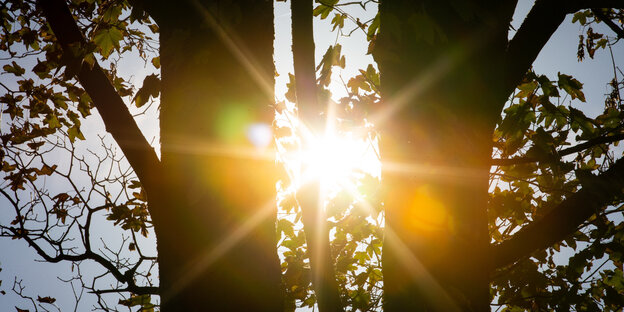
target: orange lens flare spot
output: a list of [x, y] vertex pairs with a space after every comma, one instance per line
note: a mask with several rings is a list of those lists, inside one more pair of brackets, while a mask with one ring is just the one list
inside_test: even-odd
[[447, 209], [442, 201], [430, 191], [429, 187], [425, 186], [420, 186], [412, 194], [405, 212], [403, 221], [407, 223], [405, 226], [412, 231], [422, 234], [437, 234], [450, 231], [452, 227], [451, 217]]

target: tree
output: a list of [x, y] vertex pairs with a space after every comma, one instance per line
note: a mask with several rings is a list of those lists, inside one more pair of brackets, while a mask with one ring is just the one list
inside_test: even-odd
[[[231, 150], [246, 144], [245, 126], [251, 122], [270, 124], [273, 117], [273, 5], [266, 1], [189, 1], [174, 5], [163, 1], [37, 1], [2, 1], [2, 49], [9, 56], [3, 70], [15, 78], [0, 100], [11, 121], [3, 127], [1, 157], [6, 182], [0, 190], [14, 213], [9, 224], [1, 224], [1, 235], [24, 240], [47, 262], [91, 260], [105, 268], [109, 290], [96, 283], [80, 285], [97, 294], [100, 309], [109, 309], [103, 295], [119, 292], [126, 296], [119, 304], [153, 311], [150, 294], [159, 294], [161, 311], [246, 310], [274, 311], [318, 304], [320, 310], [379, 310], [383, 283], [383, 311], [430, 310], [482, 311], [493, 303], [507, 309], [563, 309], [616, 310], [622, 308], [622, 222], [611, 216], [622, 211], [624, 170], [612, 147], [624, 138], [621, 85], [616, 66], [603, 113], [593, 118], [566, 103], [567, 99], [585, 101], [581, 82], [561, 72], [554, 78], [533, 71], [530, 65], [568, 13], [586, 30], [579, 43], [579, 60], [615, 46], [624, 35], [621, 1], [608, 0], [559, 2], [538, 0], [511, 39], [507, 39], [516, 2], [478, 1], [381, 1], [377, 17], [365, 22], [351, 16], [346, 8], [371, 3], [322, 1], [313, 9], [311, 1], [292, 1], [295, 71], [287, 98], [299, 104], [300, 119], [316, 132], [329, 113], [318, 106], [327, 101], [332, 67], [345, 65], [339, 44], [332, 45], [316, 67], [311, 15], [331, 19], [335, 29], [346, 34], [345, 19], [355, 25], [354, 31], [364, 31], [379, 70], [373, 64], [345, 83], [349, 93], [335, 104], [342, 120], [354, 121], [365, 138], [380, 138], [382, 160], [388, 164], [415, 165], [421, 170], [396, 170], [385, 164], [380, 194], [369, 194], [363, 199], [344, 193], [329, 201], [328, 218], [318, 209], [320, 182], [314, 182], [278, 200], [280, 207], [303, 218], [303, 235], [290, 220], [278, 219], [276, 238], [275, 180], [291, 181], [275, 167], [272, 155], [261, 149]], [[79, 156], [75, 141], [84, 139], [79, 125], [95, 106], [106, 128], [125, 156], [125, 161], [109, 149], [95, 164]], [[159, 36], [159, 53], [150, 60], [161, 75], [147, 75], [137, 93], [118, 73], [112, 56], [136, 49], [146, 61], [152, 47], [149, 32]], [[122, 97], [141, 107], [160, 95], [160, 157], [145, 139]], [[131, 258], [92, 241], [92, 221], [104, 216], [131, 234], [122, 244], [132, 252]], [[142, 252], [137, 233], [147, 236], [153, 231], [157, 238], [157, 259]], [[70, 166], [51, 163], [48, 154], [61, 150], [70, 156]], [[567, 265], [553, 260], [563, 245], [575, 250]], [[274, 123], [276, 135], [302, 133], [298, 126]], [[68, 183], [70, 190], [55, 190], [40, 183], [48, 177]], [[75, 171], [87, 176], [90, 186], [83, 190], [77, 184]], [[596, 32], [591, 26], [603, 22], [614, 37]], [[368, 175], [357, 187], [377, 186], [377, 180]], [[284, 252], [281, 282], [276, 243]], [[372, 215], [386, 222], [384, 228], [370, 221]], [[39, 304], [52, 304], [54, 298], [38, 297]], [[283, 104], [276, 104], [278, 114], [289, 114]], [[23, 67], [35, 58], [30, 74]], [[365, 126], [363, 115], [378, 131]], [[605, 262], [593, 269], [593, 259]], [[158, 264], [158, 283], [152, 278]], [[383, 201], [384, 213], [375, 210]]]
[[[34, 36], [48, 36], [46, 51], [58, 57], [48, 56], [45, 64], [36, 68], [45, 74], [65, 64], [67, 81], [75, 76], [86, 92], [79, 89], [88, 111], [92, 102], [140, 180], [140, 201], [149, 198], [149, 206], [132, 207], [128, 204], [111, 207], [111, 218], [132, 228], [147, 208], [158, 240], [159, 292], [163, 311], [174, 310], [197, 311], [206, 309], [199, 299], [218, 310], [281, 310], [279, 262], [275, 248], [274, 211], [263, 201], [270, 200], [276, 179], [273, 163], [256, 155], [251, 159], [192, 152], [185, 148], [217, 148], [238, 143], [244, 136], [237, 119], [221, 121], [229, 114], [242, 112], [247, 119], [270, 122], [272, 95], [272, 4], [265, 1], [250, 1], [233, 4], [189, 2], [173, 8], [165, 3], [136, 3], [129, 17], [120, 18], [127, 3], [108, 2], [104, 3], [85, 2], [71, 3], [74, 14], [87, 21], [94, 46], [89, 45], [65, 1], [41, 1], [34, 3], [7, 3], [12, 11], [4, 10], [5, 14], [40, 18], [40, 24]], [[140, 43], [146, 40], [141, 33], [127, 29], [129, 21], [148, 21], [145, 9], [159, 25], [151, 24], [160, 35], [161, 88], [147, 88], [149, 78], [144, 81], [143, 93], [136, 96], [137, 105], [161, 91], [161, 154], [160, 161], [139, 130], [115, 87], [125, 90], [122, 82], [110, 79], [91, 54], [95, 48], [104, 57], [108, 57], [113, 49], [118, 49], [125, 33]], [[85, 249], [65, 254], [60, 244], [54, 256], [47, 256], [43, 250], [39, 253], [50, 261], [94, 259], [108, 267], [119, 281], [128, 284], [127, 291], [140, 295], [154, 293], [153, 287], [146, 289], [133, 284], [135, 266], [121, 271], [91, 251], [87, 231]], [[21, 171], [11, 183], [16, 191], [24, 182]], [[236, 185], [246, 185], [245, 196], [236, 196]], [[57, 112], [49, 108], [43, 112], [48, 120], [53, 119]], [[252, 64], [255, 76], [247, 75], [246, 61]], [[71, 137], [82, 137], [77, 127], [67, 133]], [[222, 122], [236, 122], [225, 125], [227, 133], [219, 133]], [[48, 129], [61, 128], [58, 120], [56, 124], [46, 123]], [[138, 227], [144, 227], [147, 222], [143, 216]], [[256, 51], [252, 56], [246, 49], [253, 46]], [[38, 112], [31, 107], [30, 114], [35, 118]], [[42, 96], [40, 104], [45, 105], [48, 98]], [[201, 176], [194, 174], [199, 170], [206, 174]], [[17, 237], [26, 236], [20, 233], [11, 233]], [[243, 287], [257, 289], [251, 293]], [[6, 138], [16, 140], [13, 133]]]

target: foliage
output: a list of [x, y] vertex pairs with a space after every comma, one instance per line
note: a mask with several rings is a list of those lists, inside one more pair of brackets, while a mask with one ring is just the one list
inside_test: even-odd
[[[100, 137], [98, 142], [87, 142], [81, 126], [92, 116], [93, 101], [74, 77], [82, 64], [69, 61], [77, 57], [91, 66], [100, 62], [119, 94], [143, 114], [160, 95], [160, 80], [157, 72], [145, 76], [141, 88], [118, 72], [118, 64], [123, 56], [136, 53], [157, 71], [160, 67], [156, 38], [158, 27], [139, 6], [123, 1], [101, 0], [73, 0], [68, 3], [88, 44], [71, 48], [73, 57], [65, 56], [41, 14], [32, 2], [13, 0], [0, 3], [2, 76], [0, 158], [3, 181], [0, 185], [3, 207], [0, 211], [0, 236], [25, 241], [47, 262], [70, 261], [76, 276], [67, 282], [95, 293], [97, 310], [115, 310], [125, 308], [149, 312], [158, 308], [157, 282], [153, 275], [157, 261], [144, 237], [154, 237], [144, 191], [139, 180], [107, 137]], [[621, 152], [617, 145], [624, 137], [624, 103], [621, 97], [622, 73], [614, 64], [615, 71], [602, 113], [589, 117], [583, 109], [586, 101], [582, 82], [561, 71], [555, 78], [529, 70], [512, 95], [493, 134], [494, 158], [501, 161], [490, 172], [489, 233], [493, 244], [507, 241], [518, 231], [544, 215], [613, 164]], [[619, 310], [624, 304], [622, 195], [599, 210], [567, 239], [495, 272], [491, 292], [493, 305], [508, 311], [533, 310]], [[332, 233], [331, 250], [343, 302], [349, 311], [377, 311], [381, 308], [383, 281], [381, 262], [384, 217], [378, 192], [380, 180], [369, 174], [357, 173], [361, 199], [344, 190], [334, 195], [327, 206]], [[349, 61], [338, 40], [325, 53], [317, 67], [318, 84], [324, 88], [319, 97], [338, 107], [339, 129], [343, 133], [359, 131], [362, 140], [374, 142], [379, 135], [365, 120], [380, 106], [380, 73], [372, 63], [344, 82], [345, 96], [334, 101], [329, 89], [333, 75]], [[306, 239], [301, 227], [301, 211], [294, 196], [295, 168], [288, 168], [290, 179], [281, 180], [277, 229], [288, 310], [314, 306], [316, 300], [311, 287], [309, 260], [306, 254]], [[314, 16], [329, 23], [340, 39], [361, 31], [368, 44], [368, 54], [374, 50], [380, 26], [379, 15], [363, 22], [351, 11], [353, 7], [371, 10], [376, 1], [344, 2], [324, 0], [315, 5]], [[596, 24], [607, 21], [623, 24], [622, 10], [580, 11], [572, 19], [583, 27], [577, 53], [578, 61], [596, 58], [619, 42], [609, 34], [596, 33]], [[300, 128], [294, 120], [294, 75], [289, 74], [287, 101], [276, 104], [277, 116], [274, 128], [283, 163], [289, 164], [288, 152], [300, 148]], [[420, 12], [412, 22], [422, 33], [422, 39], [431, 45], [449, 40], [426, 12]], [[55, 297], [28, 294], [16, 277], [12, 290], [36, 311], [55, 305]], [[94, 277], [79, 270], [84, 260], [92, 260], [106, 270], [104, 274]], [[114, 226], [119, 237], [107, 241], [97, 239]]]
[[[41, 258], [48, 262], [71, 261], [73, 277], [66, 281], [72, 287], [96, 293], [95, 307], [104, 310], [116, 310], [115, 301], [109, 292], [118, 293], [119, 305], [136, 306], [135, 296], [125, 299], [129, 293], [154, 292], [157, 281], [152, 274], [156, 264], [156, 257], [144, 255], [143, 248], [151, 249], [136, 233], [146, 237], [152, 232], [145, 196], [139, 183], [123, 157], [108, 137], [102, 136], [86, 145], [79, 141], [85, 140], [82, 125], [93, 112], [92, 100], [75, 78], [80, 65], [69, 61], [34, 3], [24, 1], [4, 1], [2, 5], [1, 55], [4, 63], [2, 77], [2, 126], [0, 156], [4, 181], [0, 189], [3, 196], [0, 214], [0, 236], [24, 240], [35, 249]], [[72, 53], [93, 66], [96, 61], [108, 64], [106, 73], [120, 95], [129, 98], [135, 93], [137, 107], [146, 103], [149, 96], [159, 96], [152, 83], [159, 78], [154, 75], [146, 77], [148, 91], [142, 88], [135, 92], [130, 81], [118, 74], [117, 67], [121, 55], [135, 52], [158, 67], [157, 42], [153, 39], [159, 28], [144, 14], [130, 7], [128, 3], [117, 1], [72, 1], [69, 5], [88, 41], [85, 46], [76, 46]], [[32, 307], [24, 310], [48, 310], [56, 301], [48, 296], [32, 296], [16, 277], [12, 291], [26, 300], [24, 304]], [[89, 259], [107, 270], [100, 276], [79, 269]], [[106, 219], [124, 230], [112, 235], [106, 234]], [[141, 294], [142, 301], [149, 303], [150, 294]], [[141, 302], [143, 311], [154, 310]], [[76, 295], [76, 302], [83, 297]]]
[[[623, 81], [617, 81], [617, 75], [609, 86], [614, 91], [607, 94], [603, 112], [594, 117], [586, 116], [582, 109], [586, 101], [582, 83], [568, 75], [561, 73], [556, 77], [549, 77], [530, 71], [514, 93], [494, 134], [495, 154], [510, 161], [495, 168], [492, 174], [489, 213], [491, 238], [496, 242], [504, 241], [533, 220], [538, 219], [584, 185], [593, 174], [602, 172], [611, 166], [622, 152], [618, 145], [624, 134], [624, 106], [619, 94]], [[616, 311], [622, 308], [623, 289], [610, 282], [622, 275], [622, 231], [624, 224], [622, 220], [623, 205], [620, 199], [603, 207], [565, 240], [545, 250], [539, 251], [511, 266], [498, 271], [492, 285], [492, 294], [504, 311], [539, 310], [573, 310]], [[598, 47], [609, 48], [618, 40], [595, 32], [588, 26], [586, 44], [579, 44], [579, 62], [582, 58], [584, 48], [593, 59]], [[577, 12], [572, 20], [586, 26], [596, 21], [591, 10]], [[610, 15], [620, 16], [620, 12], [611, 10]], [[597, 45], [591, 42], [598, 38], [603, 38]]]

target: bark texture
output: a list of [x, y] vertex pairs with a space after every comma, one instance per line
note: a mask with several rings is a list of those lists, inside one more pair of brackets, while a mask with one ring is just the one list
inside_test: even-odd
[[487, 224], [488, 177], [492, 146], [491, 136], [507, 94], [501, 93], [504, 75], [503, 58], [507, 40], [507, 26], [514, 8], [494, 1], [383, 1], [380, 5], [380, 31], [374, 54], [380, 68], [383, 105], [382, 110], [391, 107], [399, 111], [381, 124], [381, 151], [384, 162], [407, 164], [429, 169], [425, 172], [384, 170], [382, 183], [388, 192], [385, 198], [386, 228], [392, 235], [386, 235], [383, 249], [384, 311], [488, 311], [490, 303], [487, 259], [489, 239]]
[[158, 241], [162, 311], [282, 311], [283, 302], [275, 235], [275, 183], [278, 177], [273, 157], [264, 158], [249, 141], [247, 135], [250, 125], [261, 123], [270, 126], [272, 120], [273, 82], [273, 7], [271, 1], [191, 1], [167, 6], [166, 18], [160, 24], [162, 79], [161, 117], [162, 163], [163, 170], [162, 187], [150, 200], [155, 206], [152, 213]]

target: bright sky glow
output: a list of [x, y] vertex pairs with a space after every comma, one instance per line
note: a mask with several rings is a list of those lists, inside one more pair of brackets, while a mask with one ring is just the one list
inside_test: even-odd
[[369, 174], [376, 177], [380, 176], [381, 166], [376, 151], [376, 141], [354, 137], [353, 133], [339, 133], [332, 131], [327, 131], [324, 135], [318, 136], [311, 135], [304, 139], [303, 146], [298, 157], [302, 167], [301, 179], [304, 183], [309, 181], [320, 180], [323, 188], [331, 193], [339, 191], [341, 188], [348, 187], [356, 183], [358, 178], [361, 178], [365, 174]]

